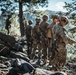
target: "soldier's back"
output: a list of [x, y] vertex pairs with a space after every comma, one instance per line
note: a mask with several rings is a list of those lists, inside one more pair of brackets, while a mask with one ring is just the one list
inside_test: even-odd
[[52, 31], [53, 34], [57, 34], [61, 33], [62, 30], [63, 32], [63, 27], [60, 25], [57, 24], [53, 26]]
[[46, 22], [41, 22], [40, 26], [41, 30], [45, 32], [46, 31], [49, 24]]
[[26, 33], [27, 35], [31, 35], [32, 26], [28, 25], [27, 25], [26, 29]]

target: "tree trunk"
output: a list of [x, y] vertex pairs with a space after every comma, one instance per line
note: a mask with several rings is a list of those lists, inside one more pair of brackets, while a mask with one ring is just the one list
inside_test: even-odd
[[22, 8], [22, 0], [19, 0], [19, 16], [20, 24], [20, 28], [21, 36], [24, 36], [24, 26], [22, 20], [23, 13]]

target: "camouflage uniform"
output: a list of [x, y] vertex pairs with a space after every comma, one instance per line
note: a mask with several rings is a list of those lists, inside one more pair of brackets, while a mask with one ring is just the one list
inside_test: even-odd
[[45, 15], [43, 17], [43, 20], [40, 24], [40, 28], [42, 36], [41, 37], [41, 41], [42, 45], [41, 43], [42, 48], [42, 52], [44, 56], [44, 59], [48, 58], [47, 57], [47, 48], [48, 44], [46, 43], [48, 43], [46, 35], [47, 33], [47, 28], [49, 24], [46, 22], [48, 20], [45, 20], [49, 18]]
[[[38, 50], [39, 50], [40, 53], [41, 48], [40, 43], [41, 45], [40, 41], [41, 42], [40, 36], [41, 38], [40, 28], [40, 23], [39, 25], [40, 21], [40, 20], [41, 19], [36, 19], [36, 24], [33, 29], [32, 38], [33, 36], [33, 55], [35, 55], [35, 51]], [[37, 21], [38, 20], [38, 23]]]
[[[53, 26], [57, 23], [52, 22], [48, 27], [47, 37], [48, 39], [48, 58], [50, 59], [51, 53], [52, 41], [52, 35], [53, 37], [52, 32], [52, 30]], [[50, 62], [52, 60], [48, 61]]]
[[[54, 14], [52, 17], [53, 22], [48, 26], [47, 39], [48, 37], [48, 58], [50, 59], [51, 55], [52, 42], [53, 35], [52, 34], [52, 30], [53, 26], [59, 22], [59, 15], [58, 14]], [[50, 62], [52, 60], [48, 61]]]
[[32, 21], [30, 20], [28, 21], [29, 25], [26, 26], [26, 32], [27, 44], [28, 48], [27, 52], [29, 57], [30, 58], [32, 47], [32, 35], [31, 37], [32, 29], [32, 25], [31, 27]]
[[[58, 52], [55, 51], [55, 56], [53, 60], [52, 59], [50, 64], [54, 67], [55, 67], [55, 70], [62, 69], [64, 66], [66, 62], [66, 57], [67, 53], [66, 55], [67, 51], [66, 48], [66, 44], [72, 44], [76, 42], [70, 39], [70, 38], [66, 36], [65, 30], [62, 25], [58, 24], [56, 25], [54, 25], [52, 29], [53, 37], [54, 40], [57, 39], [56, 41], [57, 45], [57, 50]], [[66, 20], [67, 22], [67, 19]]]

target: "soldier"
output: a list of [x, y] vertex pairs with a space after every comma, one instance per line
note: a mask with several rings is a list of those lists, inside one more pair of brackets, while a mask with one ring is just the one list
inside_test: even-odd
[[[42, 46], [41, 44], [42, 48], [42, 52], [44, 56], [43, 57], [44, 61], [45, 61], [46, 61], [47, 57], [47, 37], [46, 36], [47, 32], [47, 28], [49, 24], [47, 23], [48, 19], [48, 16], [44, 15], [42, 18], [43, 20], [40, 24], [40, 28], [42, 36], [41, 40]], [[43, 62], [45, 63], [46, 63], [46, 62]]]
[[50, 39], [52, 38], [52, 33], [51, 28], [52, 30], [53, 26], [59, 22], [59, 15], [55, 14], [52, 16], [52, 18], [53, 22], [48, 26], [47, 38]]
[[23, 18], [23, 22], [25, 29], [27, 25], [27, 23], [26, 18], [24, 16]]
[[41, 45], [41, 41], [40, 36], [41, 38], [40, 26], [40, 19], [38, 18], [36, 18], [36, 24], [33, 29], [33, 36], [32, 34], [33, 38], [33, 55], [35, 55], [35, 51], [38, 49], [38, 55], [39, 59], [40, 59], [39, 55], [40, 56]]
[[51, 29], [54, 25], [59, 23], [59, 15], [58, 14], [54, 14], [52, 17], [53, 22], [47, 27], [50, 28], [51, 26]]
[[6, 24], [5, 28], [7, 31], [7, 33], [8, 35], [11, 27], [10, 23], [11, 25], [10, 17], [12, 16], [8, 15], [8, 18], [6, 20]]
[[[67, 53], [67, 50], [66, 50], [66, 44], [73, 44], [74, 43], [76, 44], [76, 42], [73, 40], [70, 39], [69, 37], [67, 37], [65, 32], [66, 32], [64, 28], [64, 26], [66, 26], [69, 22], [68, 19], [65, 16], [63, 16], [60, 18], [60, 22], [57, 24], [53, 26], [53, 28], [52, 28], [53, 39], [54, 41], [57, 41], [53, 44], [55, 46], [55, 44], [58, 46], [56, 47], [57, 51], [55, 50], [55, 56], [53, 60], [51, 60], [51, 64], [55, 70], [58, 70], [58, 69], [61, 70], [64, 66], [66, 62], [66, 53]], [[58, 51], [58, 52], [57, 52]]]
[[22, 21], [24, 28], [24, 35], [26, 35], [26, 30], [27, 22], [25, 16], [22, 16]]
[[36, 23], [32, 31], [34, 32], [32, 32], [33, 42], [33, 57], [35, 54], [35, 52], [40, 41], [40, 28], [39, 30], [40, 24], [40, 19], [38, 18], [36, 18]]
[[27, 52], [29, 57], [30, 58], [32, 47], [32, 38], [31, 34], [32, 32], [32, 28], [31, 24], [32, 26], [32, 21], [30, 19], [28, 22], [29, 25], [26, 26], [26, 32], [27, 44], [28, 48]]
[[[48, 57], [50, 60], [51, 53], [52, 41], [52, 30], [53, 26], [59, 22], [59, 15], [58, 14], [54, 14], [52, 17], [53, 22], [49, 25], [47, 29], [48, 29], [47, 35], [48, 41]], [[51, 60], [48, 61], [51, 62]]]

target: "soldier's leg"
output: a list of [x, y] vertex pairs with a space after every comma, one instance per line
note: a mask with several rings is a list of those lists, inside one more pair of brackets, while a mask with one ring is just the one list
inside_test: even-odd
[[38, 63], [40, 66], [40, 61], [42, 53], [41, 51], [42, 47], [40, 42], [39, 41], [37, 45], [38, 49]]
[[57, 71], [59, 67], [58, 64], [58, 53], [56, 51], [54, 59], [50, 59], [52, 58], [50, 57], [49, 65], [51, 65], [51, 67], [52, 65], [51, 70]]
[[28, 54], [29, 59], [30, 57], [30, 41], [28, 41], [28, 52], [27, 50]]
[[66, 55], [67, 51], [66, 53], [67, 50], [65, 48], [63, 49], [59, 52], [58, 58], [59, 66], [60, 70], [62, 70], [66, 62]]
[[44, 46], [42, 51], [44, 62], [44, 64], [46, 64], [47, 56], [47, 48], [48, 47]]
[[48, 51], [48, 38], [45, 38], [45, 48], [46, 54], [45, 54], [47, 61], [48, 59], [48, 53], [51, 53], [49, 52]]
[[[29, 56], [32, 60], [32, 42], [33, 42], [30, 38], [29, 40]], [[31, 39], [31, 36], [30, 37]]]
[[41, 41], [42, 50], [43, 58], [44, 60], [46, 58], [47, 54], [47, 46], [45, 40], [45, 39], [44, 37]]
[[33, 41], [32, 52], [32, 56], [34, 57], [35, 56], [35, 52], [37, 48], [37, 41], [35, 40]]
[[48, 39], [49, 43], [48, 44], [48, 57], [50, 60], [51, 55], [52, 43], [52, 39]]
[[29, 35], [25, 36], [27, 37], [27, 50], [28, 58], [30, 54], [29, 55], [30, 49], [30, 43], [29, 38], [30, 40]]
[[9, 34], [9, 27], [7, 27], [7, 34]]
[[[43, 39], [41, 44], [42, 48], [42, 53], [43, 55], [44, 56], [44, 42]], [[45, 58], [43, 56], [43, 59]]]
[[42, 47], [41, 43], [38, 43], [38, 45], [39, 55], [41, 58], [42, 52], [41, 49], [42, 51]]

